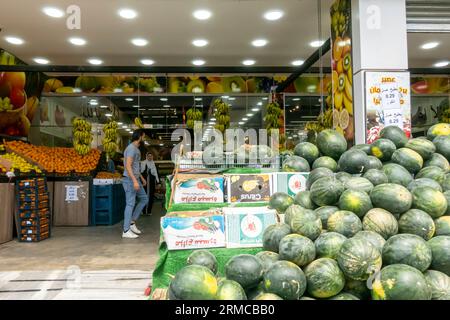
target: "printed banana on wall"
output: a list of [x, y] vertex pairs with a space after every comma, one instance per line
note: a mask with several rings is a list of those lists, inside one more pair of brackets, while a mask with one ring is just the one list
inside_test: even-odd
[[91, 143], [93, 139], [92, 131], [92, 127], [90, 123], [84, 119], [80, 118], [74, 118], [72, 122], [73, 130], [73, 145], [76, 152], [80, 155], [84, 155], [88, 154], [91, 149]]
[[104, 137], [102, 141], [104, 151], [105, 151], [109, 158], [113, 157], [118, 147], [117, 142], [118, 135], [117, 132], [118, 126], [117, 122], [113, 121], [110, 122], [103, 126]]

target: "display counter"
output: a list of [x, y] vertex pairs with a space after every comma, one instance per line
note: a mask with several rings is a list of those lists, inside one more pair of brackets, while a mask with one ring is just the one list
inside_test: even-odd
[[15, 210], [14, 184], [5, 182], [6, 183], [0, 183], [0, 237], [0, 244], [13, 240], [14, 209]]

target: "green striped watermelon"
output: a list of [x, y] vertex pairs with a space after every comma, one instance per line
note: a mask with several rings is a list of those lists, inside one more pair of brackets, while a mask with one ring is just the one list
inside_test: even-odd
[[419, 178], [429, 178], [434, 180], [440, 184], [442, 185], [444, 182], [446, 178], [446, 173], [441, 168], [434, 166], [430, 166], [424, 168], [419, 171], [415, 177], [416, 179]]
[[313, 242], [308, 238], [297, 234], [291, 234], [286, 236], [280, 241], [279, 254], [279, 260], [285, 260], [290, 261], [301, 267], [308, 264], [314, 260], [316, 254], [315, 250], [315, 246]]
[[327, 222], [328, 231], [336, 232], [342, 234], [347, 237], [352, 237], [358, 232], [362, 230], [362, 225], [361, 221], [358, 216], [354, 213], [350, 211], [341, 210], [335, 212], [331, 214]]
[[425, 212], [421, 210], [417, 209], [410, 209], [400, 217], [398, 221], [399, 233], [414, 234], [421, 237], [425, 240], [431, 239], [435, 233], [435, 224], [432, 218]]
[[399, 234], [393, 236], [387, 240], [383, 248], [382, 257], [383, 265], [400, 264], [404, 264], [409, 265], [423, 272], [429, 268], [432, 260], [432, 253], [430, 248], [425, 240], [417, 235], [409, 234]]
[[334, 130], [326, 129], [322, 131], [317, 135], [316, 143], [320, 151], [323, 155], [328, 156], [336, 160], [338, 160], [343, 153], [347, 150], [347, 142], [343, 135]]
[[329, 178], [325, 177], [319, 179], [313, 183], [310, 189], [311, 194], [311, 198], [316, 205], [320, 206], [333, 205], [337, 203], [341, 195], [344, 190], [344, 187], [341, 182], [334, 178]]
[[435, 166], [440, 168], [446, 173], [450, 171], [450, 164], [448, 160], [442, 155], [438, 153], [434, 153], [429, 160], [428, 160], [424, 163], [424, 167]]
[[352, 178], [352, 175], [346, 172], [338, 172], [334, 175], [336, 176], [334, 177], [342, 183], [344, 183], [351, 178]]
[[310, 170], [310, 166], [307, 160], [301, 157], [297, 156], [294, 155], [287, 158], [283, 163], [282, 168], [283, 172], [309, 172]]
[[316, 214], [321, 220], [323, 229], [327, 229], [327, 223], [329, 216], [333, 213], [340, 210], [339, 209], [339, 208], [335, 206], [324, 206], [318, 208], [314, 211]]
[[187, 265], [200, 265], [206, 267], [212, 271], [215, 275], [217, 273], [217, 269], [218, 265], [216, 257], [210, 252], [207, 250], [195, 250], [188, 256], [187, 261]]
[[197, 265], [188, 265], [179, 270], [170, 283], [169, 288], [169, 298], [172, 300], [214, 300], [216, 297], [218, 289], [218, 284], [216, 279], [211, 270], [203, 266]]
[[426, 212], [433, 218], [437, 218], [445, 214], [447, 210], [447, 202], [446, 198], [443, 193], [432, 188], [425, 186], [415, 188], [412, 192], [413, 200], [412, 207], [422, 210]]
[[312, 240], [314, 240], [321, 234], [322, 230], [322, 226], [320, 218], [312, 210], [306, 209], [302, 211], [295, 214], [291, 216], [290, 221], [291, 232], [307, 237]]
[[228, 280], [233, 280], [237, 282], [245, 289], [251, 288], [257, 286], [261, 280], [264, 272], [262, 264], [260, 260], [256, 257], [252, 255], [248, 254], [241, 254], [231, 258], [225, 265], [225, 275]]
[[272, 265], [274, 263], [279, 260], [279, 256], [277, 253], [270, 251], [260, 251], [262, 252], [258, 252], [255, 256], [260, 260], [263, 267], [264, 272], [266, 272]]
[[270, 269], [264, 274], [264, 284], [265, 290], [269, 293], [274, 294], [286, 300], [298, 300], [304, 293], [306, 289], [307, 283], [305, 275], [301, 269], [294, 263], [287, 261], [278, 261], [272, 265]]
[[356, 297], [361, 300], [367, 300], [370, 298], [371, 294], [370, 290], [367, 285], [367, 281], [359, 281], [348, 278], [346, 278], [346, 282], [343, 291], [348, 294], [350, 294]]
[[336, 295], [344, 288], [345, 282], [344, 274], [343, 274], [335, 260], [328, 258], [319, 258], [308, 265], [304, 271], [307, 281], [307, 291], [312, 297], [319, 298], [328, 298]]
[[216, 300], [247, 300], [247, 297], [245, 292], [241, 285], [235, 281], [231, 280], [223, 280], [219, 282]]
[[385, 164], [382, 169], [388, 178], [389, 183], [392, 183], [401, 185], [405, 187], [407, 187], [409, 183], [413, 180], [413, 178], [410, 172], [400, 165], [395, 163], [388, 163], [390, 164]]
[[347, 189], [349, 190], [344, 191], [341, 196], [339, 200], [339, 204], [338, 205], [341, 210], [346, 210], [355, 213], [358, 217], [362, 218], [369, 210], [373, 208], [372, 203], [370, 197], [366, 192], [352, 189]]
[[411, 208], [413, 199], [412, 194], [403, 186], [397, 184], [390, 183], [386, 184], [381, 184], [374, 187], [370, 194], [371, 199], [374, 206], [375, 207], [381, 208], [395, 214], [400, 214], [405, 212]]
[[383, 166], [383, 163], [377, 158], [373, 156], [368, 156], [368, 161], [363, 171], [366, 172], [373, 169], [381, 170]]
[[449, 173], [447, 174], [446, 175], [444, 181], [442, 184], [443, 191], [450, 191], [450, 173]]
[[318, 168], [313, 170], [312, 170], [309, 175], [306, 184], [306, 188], [309, 190], [314, 182], [321, 178], [328, 177], [334, 178], [334, 172], [327, 168]]
[[423, 160], [419, 153], [411, 149], [407, 148], [400, 148], [393, 153], [392, 157], [392, 161], [402, 166], [406, 169], [411, 173], [416, 173], [420, 171], [422, 169], [423, 165]]
[[412, 192], [415, 188], [419, 187], [424, 186], [430, 187], [438, 191], [441, 191], [442, 193], [442, 188], [440, 184], [434, 180], [429, 178], [420, 178], [413, 180], [407, 187], [410, 192]]
[[276, 210], [279, 214], [283, 214], [288, 207], [294, 203], [294, 199], [286, 193], [282, 192], [275, 192], [270, 198], [269, 203], [269, 207]]
[[371, 155], [371, 145], [369, 144], [357, 144], [359, 145], [354, 145], [354, 146], [350, 148], [350, 150], [355, 149], [360, 150], [364, 152], [368, 155]]
[[315, 241], [316, 257], [321, 258], [325, 257], [327, 258], [336, 259], [339, 251], [342, 245], [347, 239], [344, 235], [334, 232], [325, 232], [320, 235]]
[[368, 164], [369, 159], [366, 153], [360, 150], [349, 150], [343, 153], [338, 161], [338, 165], [341, 171], [347, 172], [353, 174], [362, 173]]
[[387, 126], [380, 131], [380, 137], [383, 138], [391, 140], [395, 145], [397, 149], [398, 148], [404, 147], [408, 141], [408, 139], [406, 135], [403, 131], [403, 130], [396, 126]]
[[448, 276], [450, 276], [450, 236], [437, 236], [427, 241], [432, 251], [432, 260], [431, 269], [443, 272]]
[[438, 271], [432, 270], [428, 270], [424, 272], [425, 278], [430, 289], [432, 293], [432, 300], [450, 300], [450, 277], [443, 273]]
[[424, 139], [414, 138], [409, 140], [405, 147], [413, 150], [419, 154], [423, 159], [423, 160], [427, 160], [431, 158], [436, 149], [435, 145], [430, 141], [426, 139]]
[[391, 160], [391, 158], [396, 149], [396, 145], [391, 141], [387, 139], [380, 138], [371, 144], [371, 154], [378, 159], [384, 162], [387, 161]]
[[305, 159], [309, 162], [311, 166], [315, 160], [319, 157], [319, 150], [314, 144], [307, 142], [302, 142], [298, 144], [297, 144], [294, 149], [294, 154], [301, 157]]
[[433, 142], [435, 144], [436, 148], [436, 152], [442, 155], [449, 161], [450, 161], [450, 135], [446, 135], [448, 136], [439, 136], [434, 139]]
[[369, 180], [363, 177], [353, 177], [344, 182], [344, 185], [345, 189], [351, 189], [361, 191], [363, 191], [369, 194], [374, 187], [374, 186]]
[[447, 201], [447, 210], [445, 214], [446, 216], [450, 216], [450, 190], [448, 190], [443, 193], [443, 194], [445, 197]]
[[279, 224], [274, 224], [269, 226], [264, 230], [263, 237], [263, 248], [268, 251], [276, 252], [277, 253], [278, 252], [279, 244], [282, 238], [291, 233], [291, 231], [290, 226], [284, 223], [277, 223]]
[[381, 170], [373, 169], [371, 169], [364, 173], [363, 178], [364, 178], [370, 181], [373, 185], [374, 186], [385, 183], [388, 183], [388, 178], [386, 174]]
[[364, 230], [368, 231], [372, 231], [377, 233], [381, 235], [384, 239], [388, 239], [394, 235], [398, 233], [398, 223], [396, 218], [389, 212], [383, 209], [379, 208], [375, 208], [371, 210], [364, 216], [362, 224]]
[[337, 168], [337, 163], [333, 158], [326, 156], [322, 156], [315, 160], [312, 166], [312, 168], [313, 170], [319, 168], [327, 168], [334, 172], [336, 172]]
[[310, 192], [311, 191], [301, 191], [297, 193], [294, 199], [294, 203], [306, 209], [314, 209], [317, 207], [311, 199]]
[[373, 231], [364, 230], [359, 232], [353, 237], [356, 238], [361, 238], [366, 240], [371, 243], [374, 247], [378, 249], [381, 254], [384, 245], [386, 241], [381, 235]]
[[443, 216], [435, 220], [436, 231], [436, 235], [438, 236], [441, 235], [445, 235], [450, 236], [450, 216]]

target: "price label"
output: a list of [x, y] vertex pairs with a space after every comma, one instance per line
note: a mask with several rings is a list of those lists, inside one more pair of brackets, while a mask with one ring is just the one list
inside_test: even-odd
[[384, 125], [387, 126], [397, 126], [403, 129], [403, 116], [402, 111], [399, 107], [398, 109], [391, 109], [385, 110], [383, 111], [384, 117]]
[[401, 108], [400, 103], [400, 95], [398, 85], [397, 83], [385, 83], [380, 86], [381, 105], [383, 110], [390, 109], [399, 109]]
[[79, 200], [78, 195], [78, 190], [79, 186], [75, 185], [67, 185], [66, 188], [66, 194], [65, 201], [77, 201]]

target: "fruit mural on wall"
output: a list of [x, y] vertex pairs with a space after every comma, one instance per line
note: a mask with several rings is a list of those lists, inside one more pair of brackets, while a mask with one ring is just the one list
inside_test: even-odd
[[43, 83], [41, 83], [42, 77], [40, 73], [22, 72], [6, 72], [2, 71], [1, 65], [22, 65], [24, 63], [6, 51], [0, 49], [0, 134], [15, 136], [28, 136], [29, 131], [35, 114], [39, 106], [39, 101]]
[[351, 0], [336, 0], [331, 7], [330, 11], [331, 17], [331, 22], [332, 68], [332, 74], [333, 112], [333, 125], [336, 130], [344, 135], [350, 146], [354, 143], [354, 129], [353, 106], [353, 95], [352, 82], [353, 78], [352, 67], [351, 16]]

